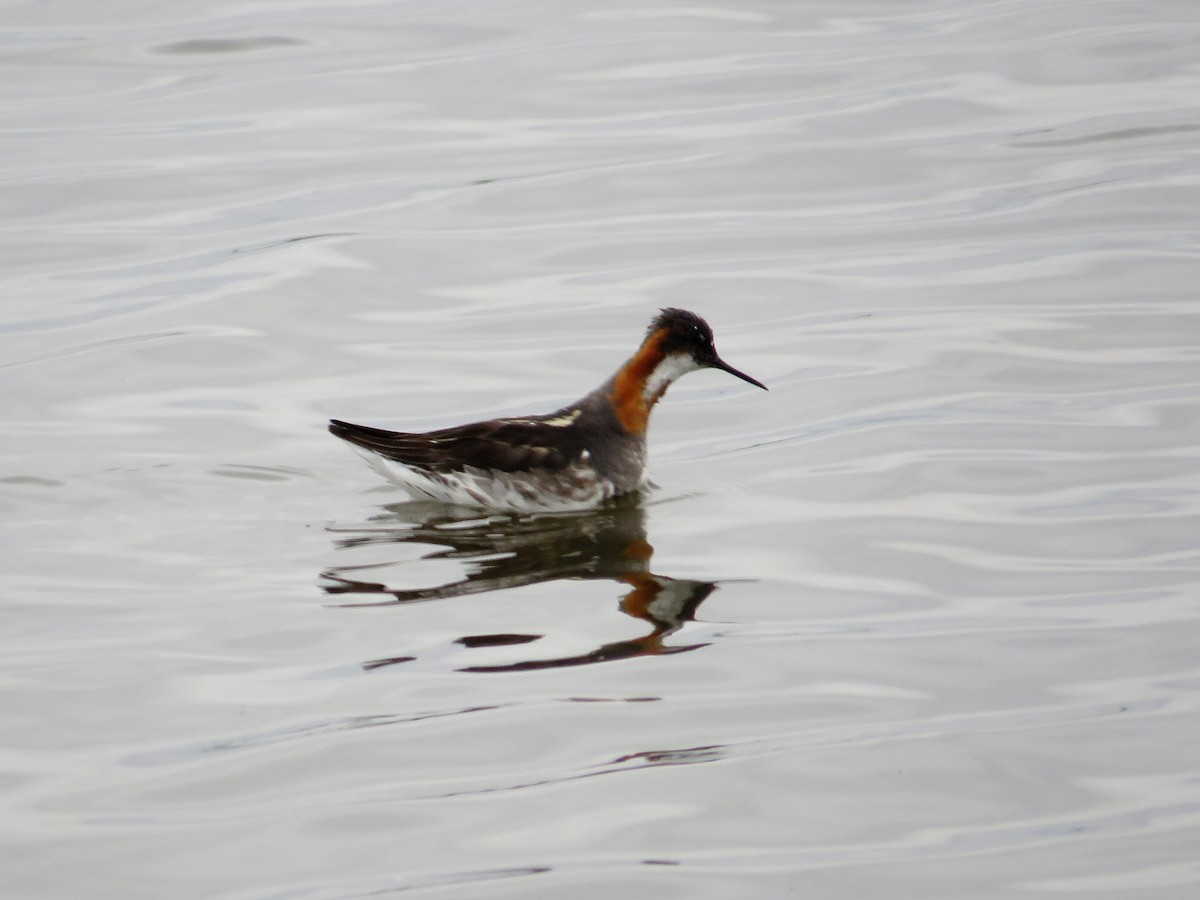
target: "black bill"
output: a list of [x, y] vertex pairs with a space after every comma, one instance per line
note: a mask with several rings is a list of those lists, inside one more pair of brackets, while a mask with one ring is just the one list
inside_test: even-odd
[[717, 357], [710, 363], [711, 367], [722, 370], [764, 390], [768, 390], [767, 386], [752, 377], [736, 369]]

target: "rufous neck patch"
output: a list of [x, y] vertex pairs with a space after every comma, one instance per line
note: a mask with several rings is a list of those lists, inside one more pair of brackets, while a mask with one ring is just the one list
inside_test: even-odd
[[627, 361], [614, 377], [612, 390], [609, 395], [620, 423], [628, 432], [637, 435], [645, 434], [650, 410], [657, 397], [647, 400], [645, 389], [648, 381], [664, 358], [662, 345], [670, 332], [666, 329], [660, 329], [648, 336], [634, 356]]

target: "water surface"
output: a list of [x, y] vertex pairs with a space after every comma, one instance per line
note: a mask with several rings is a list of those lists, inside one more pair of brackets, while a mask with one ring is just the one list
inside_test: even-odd
[[[0, 873], [6, 897], [354, 897], [395, 893], [465, 897], [1194, 897], [1200, 884], [1199, 556], [1200, 508], [1199, 18], [1194, 3], [746, 3], [730, 6], [497, 3], [191, 3], [10, 5], [0, 32], [1, 280], [0, 637]], [[630, 352], [658, 306], [695, 308], [713, 324], [723, 357], [771, 386], [767, 395], [718, 372], [692, 375], [671, 390], [652, 424], [653, 494], [591, 515], [518, 519], [409, 505], [322, 430], [328, 416], [411, 430], [556, 407], [590, 390]]]

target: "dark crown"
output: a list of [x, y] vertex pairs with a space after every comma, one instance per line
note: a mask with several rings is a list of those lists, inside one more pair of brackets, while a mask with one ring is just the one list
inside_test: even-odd
[[697, 350], [706, 351], [713, 347], [713, 331], [704, 319], [692, 312], [676, 308], [663, 308], [650, 324], [647, 334], [653, 334], [665, 328], [669, 333], [663, 345], [664, 352], [676, 351], [689, 352]]

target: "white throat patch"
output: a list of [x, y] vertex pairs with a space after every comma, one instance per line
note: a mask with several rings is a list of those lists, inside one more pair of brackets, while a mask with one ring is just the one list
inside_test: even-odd
[[675, 380], [681, 376], [700, 368], [690, 354], [672, 354], [665, 357], [650, 374], [645, 383], [643, 398], [648, 404], [654, 400]]

